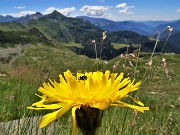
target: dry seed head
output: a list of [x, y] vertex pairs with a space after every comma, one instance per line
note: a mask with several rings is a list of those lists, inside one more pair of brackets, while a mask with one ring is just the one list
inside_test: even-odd
[[152, 62], [154, 61], [150, 60], [149, 61], [149, 62], [145, 64], [150, 67], [152, 66]]
[[173, 28], [170, 28], [169, 31], [172, 32], [173, 30]]
[[117, 66], [115, 65], [112, 66], [113, 69], [117, 69]]
[[168, 77], [170, 81], [172, 77], [169, 73], [169, 71], [167, 67], [167, 63], [165, 58], [163, 58], [160, 63], [161, 63], [161, 67], [162, 66], [167, 77], [167, 79]]
[[169, 31], [171, 27], [169, 26], [167, 26], [164, 31], [165, 34], [168, 29]]
[[106, 32], [107, 31], [103, 32], [102, 33], [103, 37], [102, 35], [102, 41], [106, 39]]
[[166, 60], [167, 59], [163, 58], [160, 63], [161, 63], [162, 67], [165, 68], [167, 64], [166, 61]]
[[97, 42], [94, 40], [92, 40], [92, 43], [95, 44]]
[[125, 56], [126, 55], [122, 54], [121, 53], [120, 58], [124, 58]]
[[136, 57], [135, 54], [132, 53], [128, 55], [133, 59], [137, 58]]
[[163, 57], [162, 62], [165, 62], [167, 60], [164, 58]]

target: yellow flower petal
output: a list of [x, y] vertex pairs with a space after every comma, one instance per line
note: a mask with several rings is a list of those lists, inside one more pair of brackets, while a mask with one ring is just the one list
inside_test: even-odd
[[46, 126], [53, 121], [57, 119], [63, 115], [65, 113], [71, 108], [71, 105], [67, 105], [69, 106], [64, 106], [60, 109], [52, 113], [50, 113], [44, 116], [40, 121], [40, 128], [42, 128]]
[[140, 101], [137, 99], [130, 96], [127, 96], [133, 99], [133, 101], [134, 101], [138, 104], [142, 106], [144, 106], [144, 104]]
[[111, 104], [111, 106], [115, 106], [124, 107], [128, 107], [134, 109], [138, 111], [143, 112], [146, 110], [149, 110], [149, 107], [142, 107], [129, 104], [127, 103], [121, 102], [117, 104]]
[[36, 104], [36, 106], [34, 107], [29, 107], [29, 109], [34, 109], [38, 110], [47, 109], [59, 109], [63, 106], [59, 104], [52, 104], [48, 105], [40, 104]]
[[111, 105], [111, 102], [107, 102], [103, 103], [97, 103], [92, 106], [92, 107], [97, 108], [101, 110], [105, 110], [107, 108]]
[[74, 106], [72, 109], [72, 113], [73, 127], [72, 134], [75, 135], [76, 135], [76, 117], [75, 112], [78, 107]]

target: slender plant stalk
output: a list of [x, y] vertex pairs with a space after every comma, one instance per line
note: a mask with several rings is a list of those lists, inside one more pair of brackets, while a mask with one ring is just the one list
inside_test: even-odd
[[158, 33], [158, 34], [154, 48], [150, 58], [149, 61], [153, 59], [152, 58], [154, 54], [155, 50], [157, 46], [158, 40], [159, 42], [160, 33]]
[[138, 53], [136, 59], [136, 64], [134, 72], [133, 79], [137, 78], [136, 77], [137, 67], [139, 61], [139, 57], [141, 49], [141, 44], [139, 47]]
[[96, 65], [97, 67], [96, 67], [98, 71], [98, 64], [97, 53], [97, 47], [95, 42], [94, 47], [95, 45], [95, 49], [96, 61]]
[[163, 52], [165, 47], [167, 43], [167, 41], [168, 41], [171, 34], [171, 32], [169, 32], [168, 36], [163, 47], [161, 51], [162, 54]]
[[129, 46], [127, 46], [127, 48], [125, 58], [125, 64], [126, 66], [127, 56], [129, 50]]
[[95, 52], [96, 58], [97, 60], [97, 50], [96, 43], [94, 44], [95, 48]]
[[103, 48], [102, 46], [102, 42], [101, 40], [101, 45], [100, 56], [100, 60], [102, 56], [101, 57]]
[[106, 38], [106, 31], [104, 32], [102, 32], [102, 36], [101, 45], [100, 55], [100, 59], [101, 59], [103, 48], [103, 42]]
[[[150, 57], [149, 62], [151, 61], [154, 54], [155, 50], [157, 46], [158, 40], [159, 42], [160, 33], [158, 33], [155, 45], [153, 49], [152, 53]], [[142, 81], [143, 81], [145, 77], [147, 72], [147, 67], [143, 76]]]

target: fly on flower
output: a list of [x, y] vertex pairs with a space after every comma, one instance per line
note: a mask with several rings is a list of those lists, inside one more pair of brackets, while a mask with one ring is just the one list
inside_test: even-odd
[[83, 75], [84, 76], [81, 76], [77, 79], [82, 80], [87, 80], [87, 76]]
[[77, 75], [79, 81], [80, 80], [87, 80], [87, 77], [84, 72], [83, 74], [80, 70]]
[[[50, 83], [43, 83], [43, 86], [38, 89], [39, 92], [43, 94], [40, 96], [41, 100], [35, 103], [33, 103], [31, 107], [28, 107], [28, 109], [42, 110], [45, 109], [52, 110], [52, 113], [46, 114], [40, 121], [40, 129], [46, 126], [60, 117], [64, 114], [69, 110], [72, 109], [73, 131], [73, 135], [77, 134], [76, 133], [76, 124], [84, 134], [89, 134], [94, 135], [95, 131], [100, 125], [102, 117], [102, 111], [110, 107], [110, 106], [127, 107], [134, 109], [143, 113], [145, 110], [149, 110], [149, 107], [144, 107], [144, 104], [135, 98], [128, 95], [128, 94], [137, 90], [141, 83], [139, 82], [135, 83], [134, 80], [132, 81], [128, 78], [123, 78], [124, 73], [117, 74], [119, 73], [112, 73], [108, 70], [104, 73], [99, 71], [93, 72], [78, 73], [75, 77], [69, 69], [63, 75], [59, 75], [60, 82], [52, 81], [50, 79]], [[130, 104], [126, 103], [121, 100], [125, 98], [130, 98], [138, 105]], [[79, 81], [83, 79], [85, 81]]]

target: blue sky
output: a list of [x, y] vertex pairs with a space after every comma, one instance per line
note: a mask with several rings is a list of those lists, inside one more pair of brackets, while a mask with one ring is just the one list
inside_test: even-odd
[[38, 11], [42, 13], [43, 14], [48, 14], [55, 10], [59, 11], [60, 12], [66, 16], [74, 17], [76, 16], [80, 16], [84, 15], [94, 17], [105, 18], [116, 21], [131, 20], [175, 20], [180, 19], [180, 0], [0, 0], [0, 15], [10, 15], [16, 17], [24, 16], [28, 14], [33, 14]]

